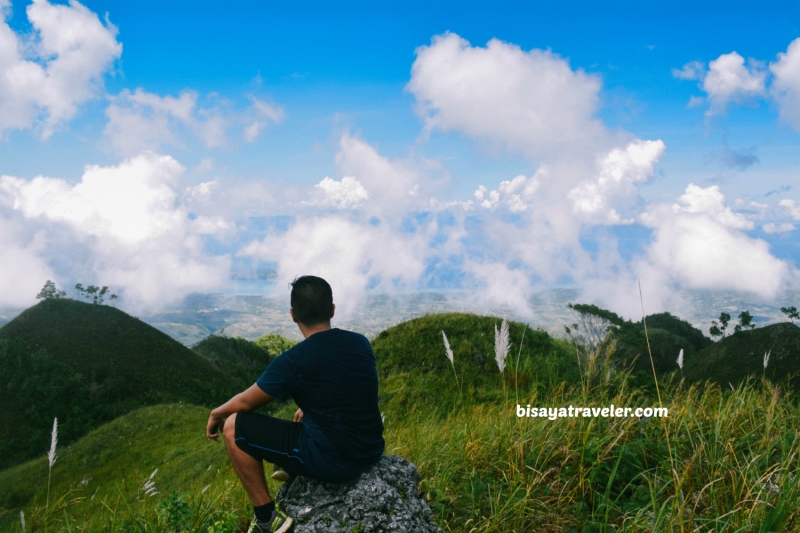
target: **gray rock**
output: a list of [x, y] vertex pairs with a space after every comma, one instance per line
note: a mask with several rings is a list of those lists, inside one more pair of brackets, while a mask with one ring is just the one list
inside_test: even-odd
[[343, 484], [325, 483], [314, 479], [299, 477], [284, 485], [276, 495], [281, 509], [296, 520], [295, 533], [372, 533], [383, 532], [442, 533], [441, 529], [434, 524], [432, 512], [426, 501], [418, 494], [419, 473], [413, 464], [399, 456], [384, 456], [375, 466], [355, 480]]

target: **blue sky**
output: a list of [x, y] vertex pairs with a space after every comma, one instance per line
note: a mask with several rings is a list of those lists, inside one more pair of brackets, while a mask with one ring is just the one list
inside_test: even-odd
[[800, 43], [800, 4], [785, 2], [288, 2], [53, 2], [10, 2], [0, 43], [0, 112], [0, 215], [0, 237], [7, 251], [3, 307], [25, 306], [47, 278], [69, 287], [78, 281], [116, 285], [132, 309], [176, 302], [188, 293], [236, 289], [235, 278], [265, 268], [276, 269], [278, 283], [311, 270], [331, 277], [353, 303], [370, 290], [471, 289], [475, 306], [507, 306], [525, 315], [527, 296], [540, 287], [567, 283], [584, 288], [584, 298], [631, 315], [635, 280], [643, 280], [656, 308], [676, 310], [687, 304], [681, 294], [696, 289], [735, 290], [768, 300], [797, 287], [800, 147]]

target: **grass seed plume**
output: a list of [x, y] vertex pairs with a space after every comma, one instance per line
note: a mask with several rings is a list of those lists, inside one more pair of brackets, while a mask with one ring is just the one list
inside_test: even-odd
[[156, 492], [154, 477], [158, 471], [157, 467], [151, 474], [147, 481], [145, 483], [143, 488], [146, 495], [152, 497], [160, 493]]
[[446, 352], [447, 357], [451, 363], [456, 381], [459, 388], [461, 394], [461, 386], [459, 382], [457, 373], [455, 369], [454, 362], [454, 355], [444, 330], [442, 330], [442, 334]]
[[497, 364], [501, 374], [504, 374], [505, 362], [509, 347], [509, 330], [507, 321], [503, 318], [499, 332], [495, 325], [495, 356]]

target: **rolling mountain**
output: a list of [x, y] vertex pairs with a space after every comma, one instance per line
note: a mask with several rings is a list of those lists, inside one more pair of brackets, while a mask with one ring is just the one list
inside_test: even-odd
[[193, 352], [158, 330], [115, 308], [65, 299], [47, 299], [28, 309], [0, 329], [0, 407], [7, 415], [6, 422], [13, 431], [0, 441], [0, 469], [43, 454], [49, 446], [49, 436], [54, 416], [59, 418], [62, 442], [68, 443], [101, 424], [144, 405], [168, 402], [185, 402], [209, 407], [219, 404], [237, 391], [236, 382], [209, 360]]

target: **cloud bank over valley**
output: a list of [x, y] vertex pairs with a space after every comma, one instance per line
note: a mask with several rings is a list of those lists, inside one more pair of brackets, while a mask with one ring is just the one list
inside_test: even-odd
[[[797, 240], [800, 200], [793, 186], [771, 195], [744, 199], [723, 180], [674, 178], [661, 167], [674, 148], [657, 132], [645, 135], [608, 118], [604, 75], [549, 48], [529, 48], [498, 38], [474, 43], [454, 31], [436, 34], [416, 45], [404, 85], [396, 90], [419, 125], [405, 140], [384, 143], [352, 117], [334, 120], [319, 136], [328, 173], [303, 168], [304, 157], [287, 155], [301, 180], [268, 170], [276, 156], [247, 160], [262, 176], [240, 176], [224, 160], [277, 141], [284, 130], [310, 113], [271, 94], [260, 78], [243, 90], [184, 87], [172, 90], [126, 83], [123, 34], [113, 23], [115, 13], [95, 13], [75, 0], [65, 5], [36, 0], [14, 17], [27, 17], [29, 31], [11, 24], [12, 5], [0, 0], [6, 19], [0, 26], [0, 143], [13, 144], [24, 135], [45, 147], [66, 136], [86, 137], [96, 154], [79, 173], [45, 173], [30, 159], [26, 175], [0, 169], [0, 309], [28, 307], [47, 278], [67, 289], [78, 282], [108, 285], [121, 296], [120, 307], [139, 312], [177, 305], [191, 293], [232, 292], [236, 277], [268, 269], [272, 274], [261, 290], [280, 297], [295, 276], [312, 273], [330, 280], [342, 318], [355, 315], [369, 294], [456, 290], [472, 311], [502, 310], [532, 321], [537, 312], [531, 298], [545, 287], [572, 287], [580, 301], [597, 304], [633, 319], [641, 314], [638, 288], [640, 282], [649, 312], [690, 310], [692, 291], [732, 291], [760, 301], [774, 300], [800, 288], [796, 252], [775, 252], [775, 239]], [[678, 87], [700, 93], [689, 97], [687, 113], [702, 109], [696, 128], [713, 128], [741, 106], [771, 106], [777, 125], [800, 133], [800, 42], [798, 38], [769, 58], [748, 58], [731, 49], [703, 62], [690, 57], [664, 74]], [[445, 140], [502, 165], [475, 184], [449, 162]], [[725, 167], [741, 174], [759, 168], [763, 159], [753, 149], [730, 149], [717, 157]], [[671, 196], [648, 193], [648, 186], [669, 181]]]

